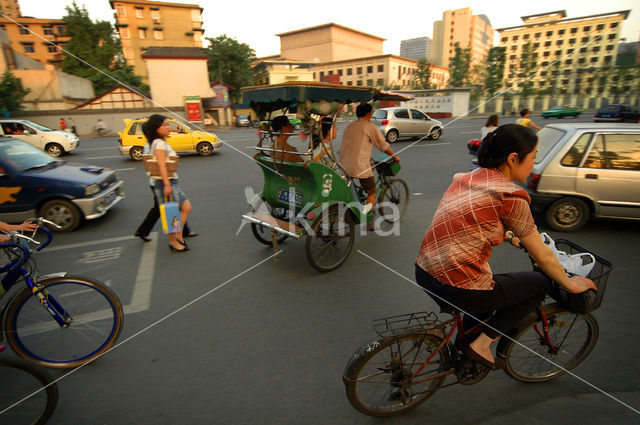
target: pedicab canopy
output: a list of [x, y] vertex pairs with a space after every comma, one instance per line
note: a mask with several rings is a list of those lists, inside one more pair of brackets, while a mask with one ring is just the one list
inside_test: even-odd
[[407, 101], [413, 99], [413, 96], [381, 90], [370, 87], [356, 87], [317, 82], [288, 82], [280, 84], [246, 87], [241, 90], [244, 104], [249, 104], [258, 115], [262, 115], [296, 105], [298, 112], [304, 113], [313, 111], [325, 115], [334, 113], [341, 104], [368, 102], [374, 100], [390, 100]]

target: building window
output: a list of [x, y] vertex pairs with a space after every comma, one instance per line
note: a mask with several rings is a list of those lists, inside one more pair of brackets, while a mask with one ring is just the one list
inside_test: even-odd
[[138, 18], [144, 18], [143, 9], [138, 7], [136, 7], [135, 12], [135, 17]]
[[512, 38], [512, 41], [517, 41], [518, 39], [518, 35], [514, 35]]
[[553, 35], [553, 31], [547, 31], [546, 33], [546, 37], [547, 35], [548, 37]]
[[347, 71], [347, 76], [351, 76], [352, 74], [352, 68], [348, 68]]
[[357, 86], [362, 86], [362, 80], [357, 80]]
[[589, 41], [589, 37], [582, 37], [581, 41], [583, 42], [587, 42]]
[[586, 62], [586, 59], [584, 58], [579, 58], [578, 61], [578, 63], [582, 64]]
[[154, 38], [157, 40], [162, 40], [164, 39], [164, 35], [162, 30], [154, 30]]
[[534, 37], [536, 38], [540, 38], [541, 34], [540, 32], [536, 33], [535, 33]]
[[200, 11], [198, 10], [192, 10], [191, 13], [191, 17], [192, 21], [194, 21], [198, 22], [202, 20], [201, 17]]
[[568, 65], [572, 64], [572, 59], [567, 59], [565, 62], [566, 65]]
[[586, 47], [582, 47], [581, 49], [580, 47], [580, 53], [584, 53], [588, 50], [587, 49]]
[[57, 53], [57, 47], [55, 46], [50, 45], [47, 47], [47, 51], [50, 53]]
[[599, 31], [604, 29], [604, 24], [601, 24], [597, 25], [597, 30]]
[[556, 45], [561, 45], [563, 44], [563, 40], [559, 39], [561, 40], [557, 40], [556, 43]]
[[383, 79], [377, 79], [376, 85], [378, 86], [382, 86], [384, 84]]
[[609, 51], [613, 50], [614, 49], [614, 45], [607, 45], [606, 50]]
[[352, 81], [348, 81], [347, 84], [348, 86], [352, 86], [352, 84], [353, 86]]
[[508, 38], [509, 37], [502, 37], [501, 40], [502, 43], [507, 42]]
[[510, 55], [509, 58], [510, 60], [514, 60], [516, 59], [516, 55]]
[[120, 27], [120, 34], [121, 38], [130, 38], [130, 33], [128, 27]]
[[368, 79], [367, 82], [367, 86], [371, 86], [369, 87], [373, 86], [373, 79]]
[[[544, 61], [541, 63], [542, 64], [540, 65], [544, 67], [548, 65], [548, 61]], [[545, 74], [546, 76], [546, 71]]]
[[377, 72], [383, 72], [384, 70], [384, 65], [378, 65], [377, 68]]
[[[517, 46], [513, 45], [515, 46], [511, 46], [511, 51], [515, 51], [517, 50]], [[453, 57], [450, 57], [450, 61], [452, 58]]]
[[138, 37], [141, 39], [147, 39], [147, 30], [142, 28], [139, 28], [138, 31]]
[[343, 75], [343, 70], [341, 69], [340, 68], [337, 72], [338, 75], [341, 76]]
[[591, 30], [591, 26], [585, 26], [583, 29], [584, 32], [589, 32]]
[[116, 6], [116, 11], [117, 15], [122, 17], [126, 17], [126, 9], [124, 5], [120, 4], [119, 4], [117, 5]]
[[575, 27], [570, 29], [570, 33], [573, 34], [577, 33], [578, 29], [579, 28]]
[[123, 50], [123, 55], [125, 58], [130, 60], [134, 58], [133, 52], [131, 48], [129, 47], [124, 47]]
[[541, 71], [540, 74], [540, 76], [544, 77], [545, 75], [546, 77], [547, 72], [545, 71]]
[[48, 26], [49, 27], [43, 27], [43, 31], [44, 35], [53, 35], [53, 31], [52, 27]]
[[524, 34], [523, 36], [523, 40], [528, 40], [529, 38], [529, 34]]
[[562, 54], [562, 50], [556, 50], [555, 53], [556, 56], [560, 56]]
[[571, 38], [570, 40], [569, 38], [569, 44], [575, 44], [576, 40], [575, 38]]
[[591, 63], [596, 63], [598, 61], [598, 57], [592, 57], [590, 60]]
[[565, 29], [562, 29], [558, 30], [558, 35], [564, 35], [565, 33]]
[[605, 62], [607, 63], [611, 62], [612, 58], [612, 56], [605, 56], [604, 59]]
[[616, 38], [616, 34], [614, 32], [613, 34], [609, 34], [608, 37], [609, 40], [612, 40]]
[[612, 23], [611, 22], [610, 28], [616, 28], [618, 25], [618, 23], [616, 22]]
[[534, 49], [535, 48], [538, 48], [540, 44], [537, 42], [533, 44]]
[[194, 41], [197, 42], [201, 42], [202, 40], [202, 33], [200, 31], [196, 31], [195, 33], [194, 31]]
[[594, 52], [598, 52], [600, 50], [600, 46], [594, 46], [592, 50]]
[[33, 43], [23, 44], [24, 48], [24, 53], [33, 53], [35, 52], [34, 48], [34, 44]]
[[319, 73], [319, 77], [321, 81], [323, 80], [324, 76], [324, 71], [322, 71]]
[[[357, 67], [356, 72], [357, 75], [361, 75], [362, 73], [362, 67]], [[357, 84], [360, 85], [361, 85], [361, 84]], [[361, 81], [359, 82], [361, 83]]]
[[160, 13], [158, 10], [152, 10], [151, 13], [151, 17], [153, 22], [155, 23], [159, 23], [161, 22], [161, 18]]
[[63, 26], [58, 26], [57, 29], [59, 35], [65, 34], [64, 33], [65, 31]]
[[544, 53], [543, 51], [543, 56], [546, 57], [548, 57], [550, 53], [551, 52], [546, 51]]
[[367, 66], [367, 73], [373, 73], [373, 66]]
[[22, 25], [21, 27], [20, 25], [19, 31], [20, 35], [27, 35], [29, 34], [28, 25]]
[[547, 46], [545, 47], [551, 46], [552, 42], [550, 41], [546, 41], [544, 45]]

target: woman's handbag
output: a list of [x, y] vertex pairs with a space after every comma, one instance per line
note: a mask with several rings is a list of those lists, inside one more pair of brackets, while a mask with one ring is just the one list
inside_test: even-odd
[[180, 208], [178, 203], [173, 201], [174, 198], [165, 196], [165, 202], [159, 204], [160, 215], [163, 231], [165, 234], [178, 233], [182, 231], [182, 224], [180, 218]]
[[[149, 177], [158, 179], [162, 178], [159, 169], [158, 162], [155, 155], [149, 154], [143, 154], [142, 159], [146, 171]], [[169, 178], [175, 178], [179, 163], [179, 156], [168, 156], [165, 162]]]

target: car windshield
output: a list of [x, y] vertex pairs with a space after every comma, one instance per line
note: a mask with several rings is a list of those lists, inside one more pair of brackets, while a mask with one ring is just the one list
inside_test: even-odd
[[544, 127], [537, 133], [538, 139], [537, 154], [534, 163], [537, 164], [541, 162], [550, 151], [557, 143], [561, 139], [563, 138], [566, 133], [565, 131], [550, 127]]
[[387, 111], [383, 110], [377, 110], [373, 113], [372, 118], [379, 119], [386, 119], [387, 115]]
[[17, 140], [12, 141], [4, 141], [0, 142], [0, 161], [16, 171], [23, 171], [31, 169], [40, 168], [60, 162], [47, 154], [28, 144]]
[[23, 122], [41, 131], [56, 131], [49, 128], [35, 123], [30, 121], [25, 121]]
[[238, 114], [238, 119], [248, 119], [248, 115], [244, 114], [240, 114], [239, 116]]
[[617, 112], [619, 108], [619, 106], [615, 105], [607, 105], [603, 107], [602, 107], [601, 111], [606, 112]]

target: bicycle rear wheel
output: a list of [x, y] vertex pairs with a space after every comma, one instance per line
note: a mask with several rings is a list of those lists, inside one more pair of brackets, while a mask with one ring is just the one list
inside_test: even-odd
[[[442, 341], [440, 337], [421, 332], [394, 337], [381, 338], [361, 347], [346, 367], [343, 377], [348, 399], [354, 408], [363, 413], [371, 416], [384, 417], [403, 413], [415, 407], [433, 395], [443, 382], [450, 364], [448, 351], [445, 347], [436, 352]], [[430, 356], [434, 356], [427, 363], [423, 365]]]
[[44, 424], [51, 416], [57, 404], [58, 398], [58, 389], [56, 384], [49, 385], [53, 380], [49, 374], [24, 360], [14, 359], [0, 359], [0, 422], [5, 425]]
[[20, 293], [12, 302], [7, 313], [4, 325], [8, 343], [18, 355], [46, 367], [61, 368], [72, 368], [88, 362], [98, 357], [113, 345], [121, 332], [124, 318], [122, 306], [116, 294], [100, 283], [86, 278], [70, 277], [50, 278], [38, 283], [48, 291], [49, 300], [52, 304], [59, 303], [69, 316], [70, 321], [68, 326], [61, 327], [43, 307], [35, 296], [27, 289]]
[[410, 197], [408, 185], [403, 179], [391, 179], [388, 184], [381, 193], [378, 199], [378, 213], [384, 220], [390, 223], [397, 222], [405, 215], [408, 205]]
[[598, 336], [598, 325], [594, 318], [588, 314], [583, 315], [570, 312], [557, 304], [550, 304], [543, 307], [549, 323], [549, 337], [556, 350], [552, 352], [544, 335], [542, 322], [536, 313], [531, 315], [525, 323], [515, 334], [512, 340], [508, 340], [497, 349], [506, 359], [505, 372], [514, 379], [525, 382], [543, 382], [559, 377], [574, 368], [584, 360], [595, 346]]

